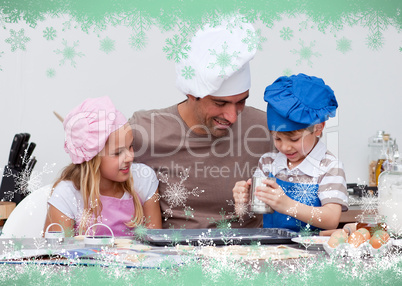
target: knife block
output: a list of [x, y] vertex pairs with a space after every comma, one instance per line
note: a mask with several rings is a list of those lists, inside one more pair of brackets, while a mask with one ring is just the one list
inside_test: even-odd
[[[21, 176], [23, 172], [8, 167], [8, 164], [4, 169], [3, 175], [0, 188], [0, 201], [9, 201], [14, 202], [17, 204], [23, 200], [26, 196], [26, 190], [22, 190], [19, 188], [17, 183]], [[28, 183], [27, 181], [23, 185], [26, 187]], [[25, 180], [29, 180], [29, 176], [28, 178], [24, 178]]]

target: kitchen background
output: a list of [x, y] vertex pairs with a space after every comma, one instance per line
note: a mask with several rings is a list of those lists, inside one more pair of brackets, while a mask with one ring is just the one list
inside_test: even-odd
[[247, 44], [259, 48], [251, 64], [252, 86], [248, 105], [265, 110], [266, 104], [263, 100], [264, 88], [280, 76], [301, 73], [322, 77], [335, 92], [339, 105], [337, 117], [328, 122], [325, 136], [328, 146], [344, 163], [348, 182], [368, 183], [368, 139], [381, 129], [402, 144], [402, 95], [402, 20], [400, 0], [282, 1], [250, 1], [246, 3], [239, 1], [184, 1], [134, 1], [100, 0], [86, 1], [34, 0], [0, 1], [0, 172], [3, 173], [14, 134], [24, 132], [31, 133], [31, 141], [37, 144], [34, 154], [38, 161], [29, 182], [31, 190], [52, 182], [70, 160], [63, 148], [64, 134], [62, 124], [52, 112], [56, 111], [63, 116], [87, 97], [110, 96], [118, 109], [129, 118], [135, 110], [167, 107], [184, 100], [185, 96], [176, 89], [174, 62], [186, 55], [187, 41], [204, 22], [215, 23], [219, 15], [233, 16], [233, 11], [238, 11], [254, 25], [257, 32], [244, 39]]

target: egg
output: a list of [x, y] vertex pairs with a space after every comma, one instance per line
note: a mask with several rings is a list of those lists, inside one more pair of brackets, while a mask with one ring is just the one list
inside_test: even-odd
[[382, 230], [378, 230], [376, 231], [375, 231], [369, 242], [372, 246], [373, 248], [377, 249], [381, 247], [382, 245], [387, 243], [390, 238], [389, 234], [386, 231]]
[[347, 233], [342, 229], [339, 229], [332, 233], [332, 234], [329, 240], [328, 241], [328, 245], [333, 248], [336, 248], [339, 244], [344, 243], [347, 241], [348, 237]]
[[348, 239], [348, 243], [352, 245], [352, 246], [356, 248], [360, 246], [361, 244], [365, 242], [365, 239], [362, 233], [358, 231], [355, 231], [350, 235]]
[[365, 228], [359, 228], [357, 231], [363, 234], [365, 241], [369, 240], [371, 237], [369, 230], [368, 230]]

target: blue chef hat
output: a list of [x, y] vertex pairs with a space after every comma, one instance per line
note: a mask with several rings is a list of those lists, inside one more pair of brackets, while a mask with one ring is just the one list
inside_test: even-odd
[[268, 103], [267, 108], [267, 121], [269, 130], [274, 131], [292, 131], [306, 128], [312, 125], [326, 121], [330, 117], [334, 117], [338, 106], [333, 90], [328, 86], [324, 82], [321, 78], [310, 76], [301, 73], [290, 77], [284, 76], [280, 77], [272, 84], [266, 87], [264, 95], [264, 100]]

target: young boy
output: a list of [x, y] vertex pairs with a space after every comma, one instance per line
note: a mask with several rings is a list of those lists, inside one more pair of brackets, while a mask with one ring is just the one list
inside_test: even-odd
[[[324, 83], [323, 79], [303, 74], [299, 74], [288, 77], [284, 76], [279, 78], [271, 85], [266, 88], [264, 98], [267, 103], [267, 123], [273, 138], [277, 153], [266, 153], [260, 159], [255, 175], [277, 178], [276, 182], [271, 180], [262, 180], [267, 186], [257, 187], [256, 197], [274, 210], [274, 214], [264, 214], [263, 223], [264, 228], [286, 228], [298, 231], [307, 226], [312, 230], [316, 228], [325, 229], [333, 229], [338, 227], [341, 212], [348, 210], [348, 201], [345, 176], [342, 165], [326, 147], [320, 139], [327, 118], [335, 116], [338, 105], [332, 89]], [[249, 193], [251, 180], [237, 182], [233, 190], [235, 205], [238, 214], [249, 201]]]

